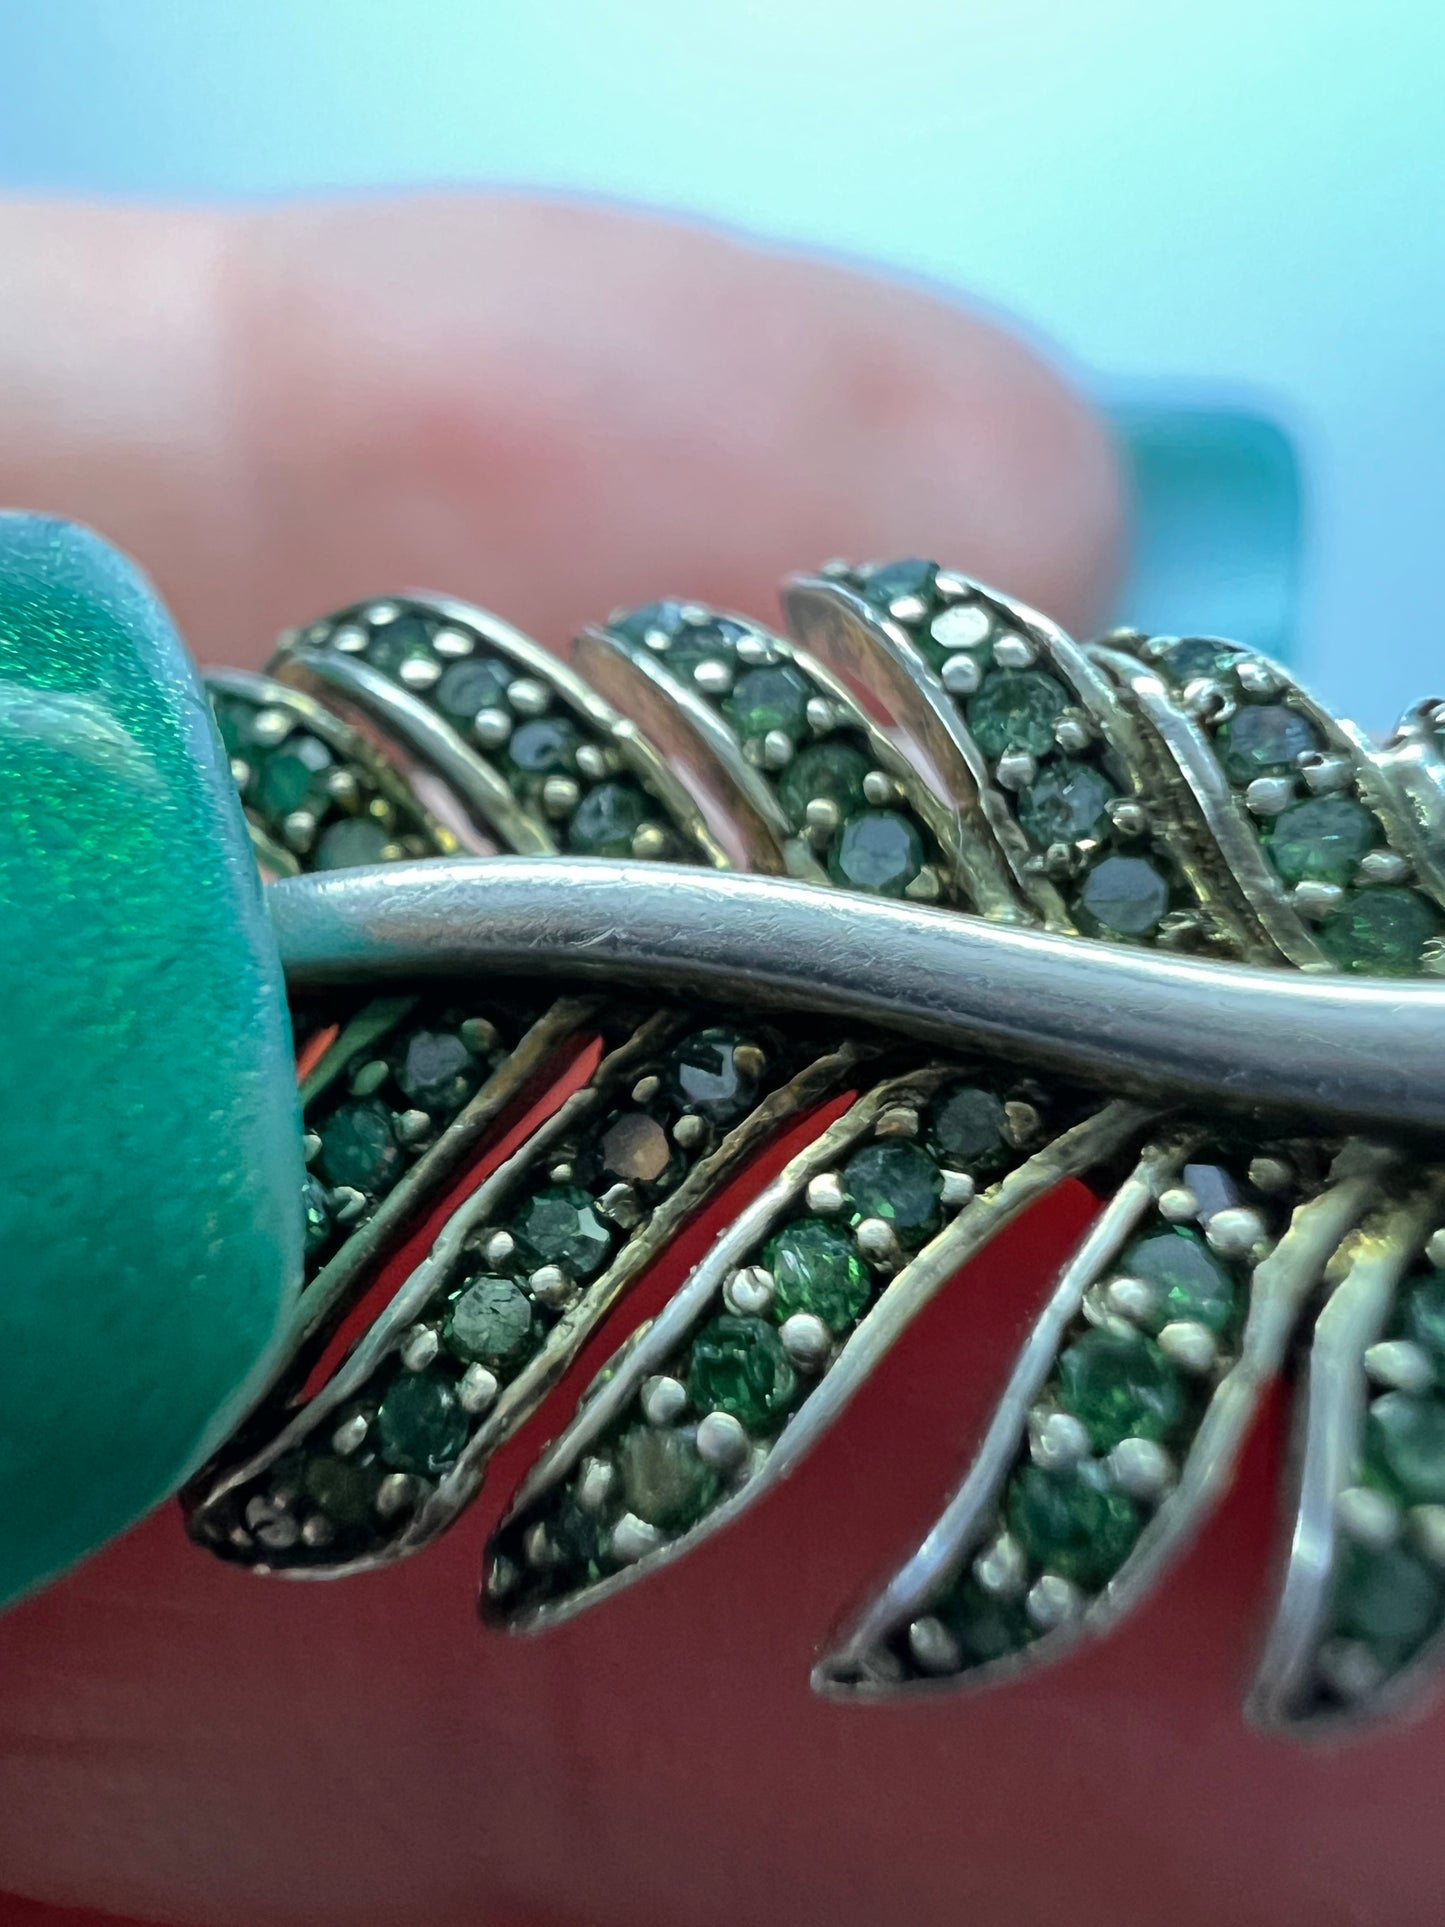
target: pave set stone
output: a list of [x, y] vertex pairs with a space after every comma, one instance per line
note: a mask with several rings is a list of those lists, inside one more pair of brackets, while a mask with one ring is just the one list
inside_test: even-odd
[[533, 1004], [491, 1001], [471, 1006], [427, 997], [370, 1004], [336, 1028], [338, 1036], [303, 1085], [308, 1172], [305, 1197], [308, 1279], [369, 1221], [380, 1204], [396, 1190], [507, 1057], [536, 1012]]
[[[393, 1539], [458, 1459], [504, 1389], [545, 1344], [552, 1329], [701, 1159], [770, 1092], [819, 1052], [812, 1040], [715, 1024], [679, 1037], [620, 1094], [551, 1148], [468, 1238], [432, 1298], [345, 1407], [238, 1496], [231, 1548], [250, 1557], [254, 1540], [274, 1565], [332, 1564], [362, 1555]], [[493, 1061], [500, 1047], [494, 1023], [427, 1008], [369, 1045], [307, 1113], [323, 1225], [316, 1259], [403, 1179], [416, 1150], [406, 1119], [425, 1111], [431, 1137], [479, 1085], [490, 1059], [475, 1054], [484, 1031]], [[769, 1330], [761, 1341], [749, 1321], [719, 1321], [712, 1352], [699, 1351], [694, 1367], [700, 1385], [712, 1379], [715, 1407], [749, 1415], [790, 1397], [794, 1370]], [[627, 1480], [661, 1516], [681, 1518], [687, 1467], [668, 1446], [645, 1445], [626, 1458]], [[338, 1194], [352, 1214], [349, 1224], [335, 1211]]]
[[412, 806], [399, 782], [387, 782], [371, 764], [327, 741], [300, 706], [282, 690], [255, 698], [214, 686], [210, 690], [211, 705], [262, 868], [275, 874], [354, 867], [453, 852], [456, 844]]
[[1066, 666], [976, 586], [920, 558], [844, 573], [840, 579], [903, 631], [940, 680], [987, 766], [1001, 804], [1012, 813], [1032, 853], [1028, 864], [1053, 880], [1079, 930], [1114, 941], [1179, 944], [1192, 938], [1197, 927], [1182, 911], [1190, 900], [1169, 853], [1155, 836], [1114, 763], [1098, 722], [1070, 685]]
[[281, 653], [297, 648], [339, 651], [397, 682], [449, 727], [472, 755], [499, 773], [523, 808], [549, 831], [560, 849], [577, 855], [689, 861], [697, 855], [683, 831], [628, 760], [624, 747], [579, 703], [573, 701], [548, 660], [522, 662], [509, 658], [500, 642], [452, 615], [445, 616], [420, 604], [386, 602], [367, 605], [297, 633]]
[[947, 1079], [928, 1097], [910, 1097], [879, 1111], [869, 1134], [853, 1142], [833, 1171], [817, 1173], [783, 1206], [749, 1258], [723, 1280], [720, 1303], [700, 1317], [682, 1346], [655, 1371], [568, 1476], [545, 1495], [539, 1511], [515, 1522], [501, 1536], [492, 1569], [491, 1598], [504, 1611], [586, 1587], [658, 1549], [702, 1520], [760, 1470], [777, 1438], [822, 1379], [892, 1277], [975, 1195], [1040, 1147], [1056, 1128], [1036, 1087], [963, 1074]]
[[1220, 768], [1257, 830], [1261, 847], [1294, 908], [1308, 922], [1320, 951], [1339, 969], [1352, 974], [1408, 976], [1430, 967], [1445, 933], [1445, 914], [1419, 886], [1409, 859], [1391, 848], [1386, 826], [1361, 790], [1361, 761], [1330, 720], [1272, 664], [1237, 646], [1210, 638], [1143, 645], [1154, 667], [1212, 744]]
[[1409, 1663], [1445, 1622], [1445, 1235], [1438, 1233], [1399, 1287], [1390, 1324], [1382, 1340], [1364, 1355], [1372, 1387], [1354, 1483], [1339, 1496], [1337, 1518], [1339, 1540], [1328, 1632], [1316, 1660], [1326, 1696], [1344, 1705], [1365, 1697]]
[[853, 701], [822, 679], [821, 672], [804, 651], [735, 616], [719, 615], [700, 605], [670, 600], [612, 616], [608, 630], [635, 651], [645, 651], [669, 678], [712, 709], [735, 735], [744, 759], [773, 784], [790, 829], [841, 888], [930, 902], [948, 894], [949, 867], [934, 829], [919, 808], [920, 797], [895, 770], [882, 768], [878, 745]]
[[1029, 1414], [1026, 1438], [1000, 1489], [994, 1519], [967, 1566], [947, 1580], [925, 1609], [898, 1637], [892, 1659], [904, 1676], [957, 1673], [998, 1661], [1073, 1623], [1122, 1569], [1154, 1512], [1172, 1492], [1211, 1393], [1236, 1360], [1254, 1265], [1270, 1246], [1270, 1225], [1281, 1223], [1283, 1198], [1277, 1191], [1269, 1206], [1238, 1202], [1243, 1190], [1222, 1166], [1191, 1166], [1134, 1233], [1110, 1268], [1089, 1287]]

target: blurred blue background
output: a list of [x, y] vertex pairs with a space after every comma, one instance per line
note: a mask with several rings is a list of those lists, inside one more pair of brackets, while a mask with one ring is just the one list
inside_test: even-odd
[[1380, 726], [1410, 697], [1439, 687], [1435, 579], [1445, 478], [1445, 371], [1442, 367], [1445, 13], [1436, 0], [1362, 6], [1334, 0], [1220, 0], [1205, 8], [1131, 0], [807, 0], [715, 5], [711, 0], [247, 0], [12, 0], [0, 9], [0, 188], [190, 198], [493, 180], [638, 198], [925, 276], [1006, 313], [1067, 361], [1111, 408], [1140, 489], [1141, 537], [1122, 612], [1158, 628], [1213, 627], [1294, 652], [1323, 690]]

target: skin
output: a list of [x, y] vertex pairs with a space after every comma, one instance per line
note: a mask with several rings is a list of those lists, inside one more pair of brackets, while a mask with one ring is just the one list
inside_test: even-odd
[[[1033, 1306], [1091, 1207], [1074, 1189], [1017, 1229], [917, 1323], [827, 1443], [777, 1497], [679, 1567], [536, 1643], [479, 1633], [471, 1608], [483, 1535], [598, 1354], [505, 1455], [472, 1515], [437, 1548], [385, 1574], [332, 1587], [260, 1582], [195, 1554], [168, 1509], [7, 1619], [0, 1645], [0, 1867], [7, 1922], [85, 1920], [71, 1908], [201, 1927], [663, 1927], [827, 1919], [842, 1927], [961, 1921], [1398, 1922], [1425, 1918], [1442, 1876], [1431, 1721], [1340, 1754], [1299, 1752], [1247, 1733], [1236, 1710], [1268, 1592], [1278, 1428], [1260, 1428], [1230, 1501], [1156, 1599], [1109, 1644], [1010, 1692], [877, 1712], [810, 1701], [807, 1662], [850, 1601], [913, 1544], [959, 1471]], [[201, 659], [259, 664], [276, 629], [360, 596], [421, 584], [481, 600], [554, 645], [595, 614], [675, 589], [770, 618], [777, 578], [832, 554], [937, 553], [1085, 630], [1102, 610], [1120, 553], [1120, 489], [1101, 427], [1053, 371], [1005, 330], [925, 294], [656, 220], [590, 208], [466, 197], [226, 216], [17, 206], [0, 212], [0, 500], [88, 520], [150, 567]], [[637, 1315], [680, 1273], [677, 1264], [641, 1288]]]

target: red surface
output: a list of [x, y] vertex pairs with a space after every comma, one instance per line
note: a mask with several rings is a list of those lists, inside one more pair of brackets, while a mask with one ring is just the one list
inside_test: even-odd
[[[211, 1563], [187, 1547], [168, 1512], [6, 1621], [0, 1657], [0, 1872], [12, 1888], [56, 1902], [107, 1903], [141, 1918], [270, 1927], [363, 1922], [402, 1927], [723, 1927], [825, 1922], [831, 1927], [952, 1927], [958, 1922], [1262, 1927], [1434, 1922], [1445, 1908], [1438, 1717], [1341, 1752], [1298, 1749], [1247, 1731], [1238, 1704], [1267, 1605], [1275, 1510], [1276, 1428], [1255, 1437], [1234, 1497], [1163, 1591], [1112, 1641], [1010, 1691], [882, 1710], [815, 1701], [806, 1680], [816, 1645], [852, 1598], [912, 1544], [954, 1479], [1050, 1270], [1090, 1209], [1078, 1188], [1005, 1238], [919, 1320], [829, 1440], [774, 1499], [673, 1570], [534, 1642], [482, 1632], [472, 1609], [480, 1543], [552, 1417], [510, 1447], [474, 1514], [441, 1545], [388, 1573], [331, 1587], [260, 1580]], [[56, 1917], [11, 1904], [6, 1927], [55, 1927]]]

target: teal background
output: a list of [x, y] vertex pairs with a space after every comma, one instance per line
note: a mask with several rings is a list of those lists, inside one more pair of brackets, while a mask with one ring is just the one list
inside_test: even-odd
[[[1129, 0], [792, 0], [726, 5], [707, 0], [248, 0], [15, 0], [0, 12], [0, 185], [17, 189], [193, 197], [498, 180], [642, 199], [887, 265], [975, 295], [1054, 347], [1114, 407], [1144, 502], [1143, 534], [1127, 611], [1157, 626], [1226, 627], [1269, 644], [1298, 629], [1300, 657], [1323, 690], [1378, 725], [1436, 678], [1435, 559], [1445, 479], [1445, 376], [1438, 345], [1445, 276], [1444, 10], [1433, 4], [1218, 0], [1207, 8]], [[1301, 499], [1304, 549], [1296, 596], [1295, 549]]]

